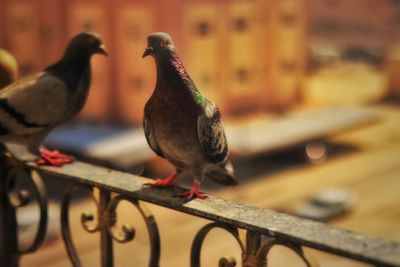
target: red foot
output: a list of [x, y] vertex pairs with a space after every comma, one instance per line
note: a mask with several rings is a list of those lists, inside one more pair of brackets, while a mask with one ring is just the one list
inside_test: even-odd
[[198, 191], [200, 184], [198, 181], [195, 181], [194, 184], [190, 190], [179, 194], [180, 197], [185, 197], [187, 199], [191, 199], [196, 198], [205, 199], [208, 197], [205, 194]]
[[75, 158], [71, 156], [61, 153], [57, 150], [51, 151], [43, 148], [39, 150], [41, 154], [39, 158], [37, 159], [36, 164], [41, 165], [62, 166], [73, 162]]
[[150, 183], [146, 183], [144, 184], [145, 186], [158, 187], [165, 187], [173, 185], [173, 183], [177, 175], [178, 174], [174, 173], [170, 175], [165, 179], [156, 179], [155, 182]]

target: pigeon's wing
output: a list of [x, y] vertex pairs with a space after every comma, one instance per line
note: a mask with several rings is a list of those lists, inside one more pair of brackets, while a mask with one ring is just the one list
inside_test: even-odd
[[59, 79], [43, 72], [20, 80], [12, 84], [0, 91], [0, 124], [16, 134], [30, 134], [41, 131], [46, 128], [53, 127], [63, 122], [67, 112], [68, 91], [66, 85]]
[[206, 157], [209, 162], [217, 164], [225, 162], [228, 158], [228, 148], [226, 138], [222, 124], [218, 107], [214, 103], [210, 101], [206, 101], [204, 108], [204, 112], [198, 117], [197, 122], [197, 130], [198, 138], [205, 152]]
[[143, 127], [145, 135], [147, 142], [152, 150], [158, 155], [162, 157], [164, 157], [164, 156], [161, 150], [158, 145], [154, 135], [154, 131], [148, 119], [146, 108], [145, 107], [143, 123]]

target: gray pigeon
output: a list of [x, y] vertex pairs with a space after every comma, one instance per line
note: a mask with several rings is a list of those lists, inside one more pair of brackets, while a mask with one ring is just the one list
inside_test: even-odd
[[[90, 59], [93, 54], [99, 54], [108, 55], [99, 36], [93, 33], [81, 33], [72, 38], [62, 58], [57, 62], [41, 72], [19, 80], [6, 87], [0, 91], [0, 142], [5, 143], [7, 147], [11, 147], [15, 144], [22, 145], [32, 154], [37, 155], [42, 141], [53, 128], [67, 121], [79, 112], [85, 104], [89, 92], [91, 71], [90, 66]], [[38, 164], [47, 164], [59, 166], [73, 161], [72, 157], [58, 152], [40, 149], [41, 155], [37, 161]]]
[[150, 55], [155, 59], [157, 70], [157, 80], [154, 92], [146, 104], [144, 112], [144, 131], [148, 144], [156, 154], [166, 159], [175, 166], [177, 172], [164, 179], [158, 179], [149, 186], [168, 186], [172, 184], [176, 176], [184, 171], [188, 171], [194, 176], [194, 184], [190, 190], [180, 195], [190, 199], [194, 197], [205, 198], [205, 194], [199, 192], [199, 187], [205, 176], [223, 185], [238, 185], [233, 176], [233, 169], [230, 161], [227, 143], [218, 108], [214, 103], [206, 99], [198, 90], [183, 66], [175, 51], [175, 47], [170, 36], [166, 33], [158, 32], [149, 35], [147, 39], [148, 45], [142, 57]]

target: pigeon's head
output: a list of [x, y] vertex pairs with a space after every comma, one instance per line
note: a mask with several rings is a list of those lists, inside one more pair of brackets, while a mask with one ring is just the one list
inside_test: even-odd
[[143, 54], [143, 58], [149, 55], [156, 57], [167, 52], [171, 52], [175, 51], [175, 47], [169, 34], [161, 32], [151, 33], [147, 38], [147, 45], [148, 45]]
[[100, 38], [97, 34], [88, 32], [84, 32], [79, 34], [78, 34], [72, 38], [67, 49], [67, 52], [81, 55], [83, 54], [88, 56], [92, 56], [94, 54], [101, 54], [107, 56], [108, 54], [107, 49], [106, 51], [105, 47]]

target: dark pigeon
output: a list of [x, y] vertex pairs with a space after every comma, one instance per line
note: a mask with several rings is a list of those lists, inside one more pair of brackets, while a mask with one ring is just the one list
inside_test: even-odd
[[147, 39], [148, 45], [142, 57], [150, 55], [155, 59], [157, 70], [157, 80], [154, 92], [146, 104], [144, 112], [144, 129], [146, 138], [149, 145], [156, 154], [166, 159], [175, 166], [177, 172], [164, 179], [158, 179], [150, 186], [168, 186], [172, 184], [176, 176], [184, 171], [188, 171], [194, 176], [194, 185], [189, 191], [181, 194], [189, 199], [194, 197], [205, 198], [205, 194], [199, 192], [199, 186], [205, 177], [209, 178], [218, 183], [225, 185], [238, 185], [233, 176], [233, 169], [230, 161], [227, 143], [218, 108], [214, 103], [206, 99], [199, 91], [183, 66], [176, 52], [171, 38], [168, 34], [159, 32], [150, 34]]
[[83, 108], [89, 92], [91, 71], [90, 62], [92, 55], [97, 54], [108, 55], [98, 35], [84, 32], [79, 34], [72, 38], [62, 58], [57, 62], [41, 72], [19, 80], [6, 87], [0, 91], [0, 142], [5, 143], [12, 153], [13, 145], [22, 146], [35, 156], [40, 151], [41, 156], [37, 160], [37, 164], [47, 164], [59, 166], [73, 161], [72, 157], [58, 152], [39, 148], [42, 141], [53, 128], [69, 120]]

